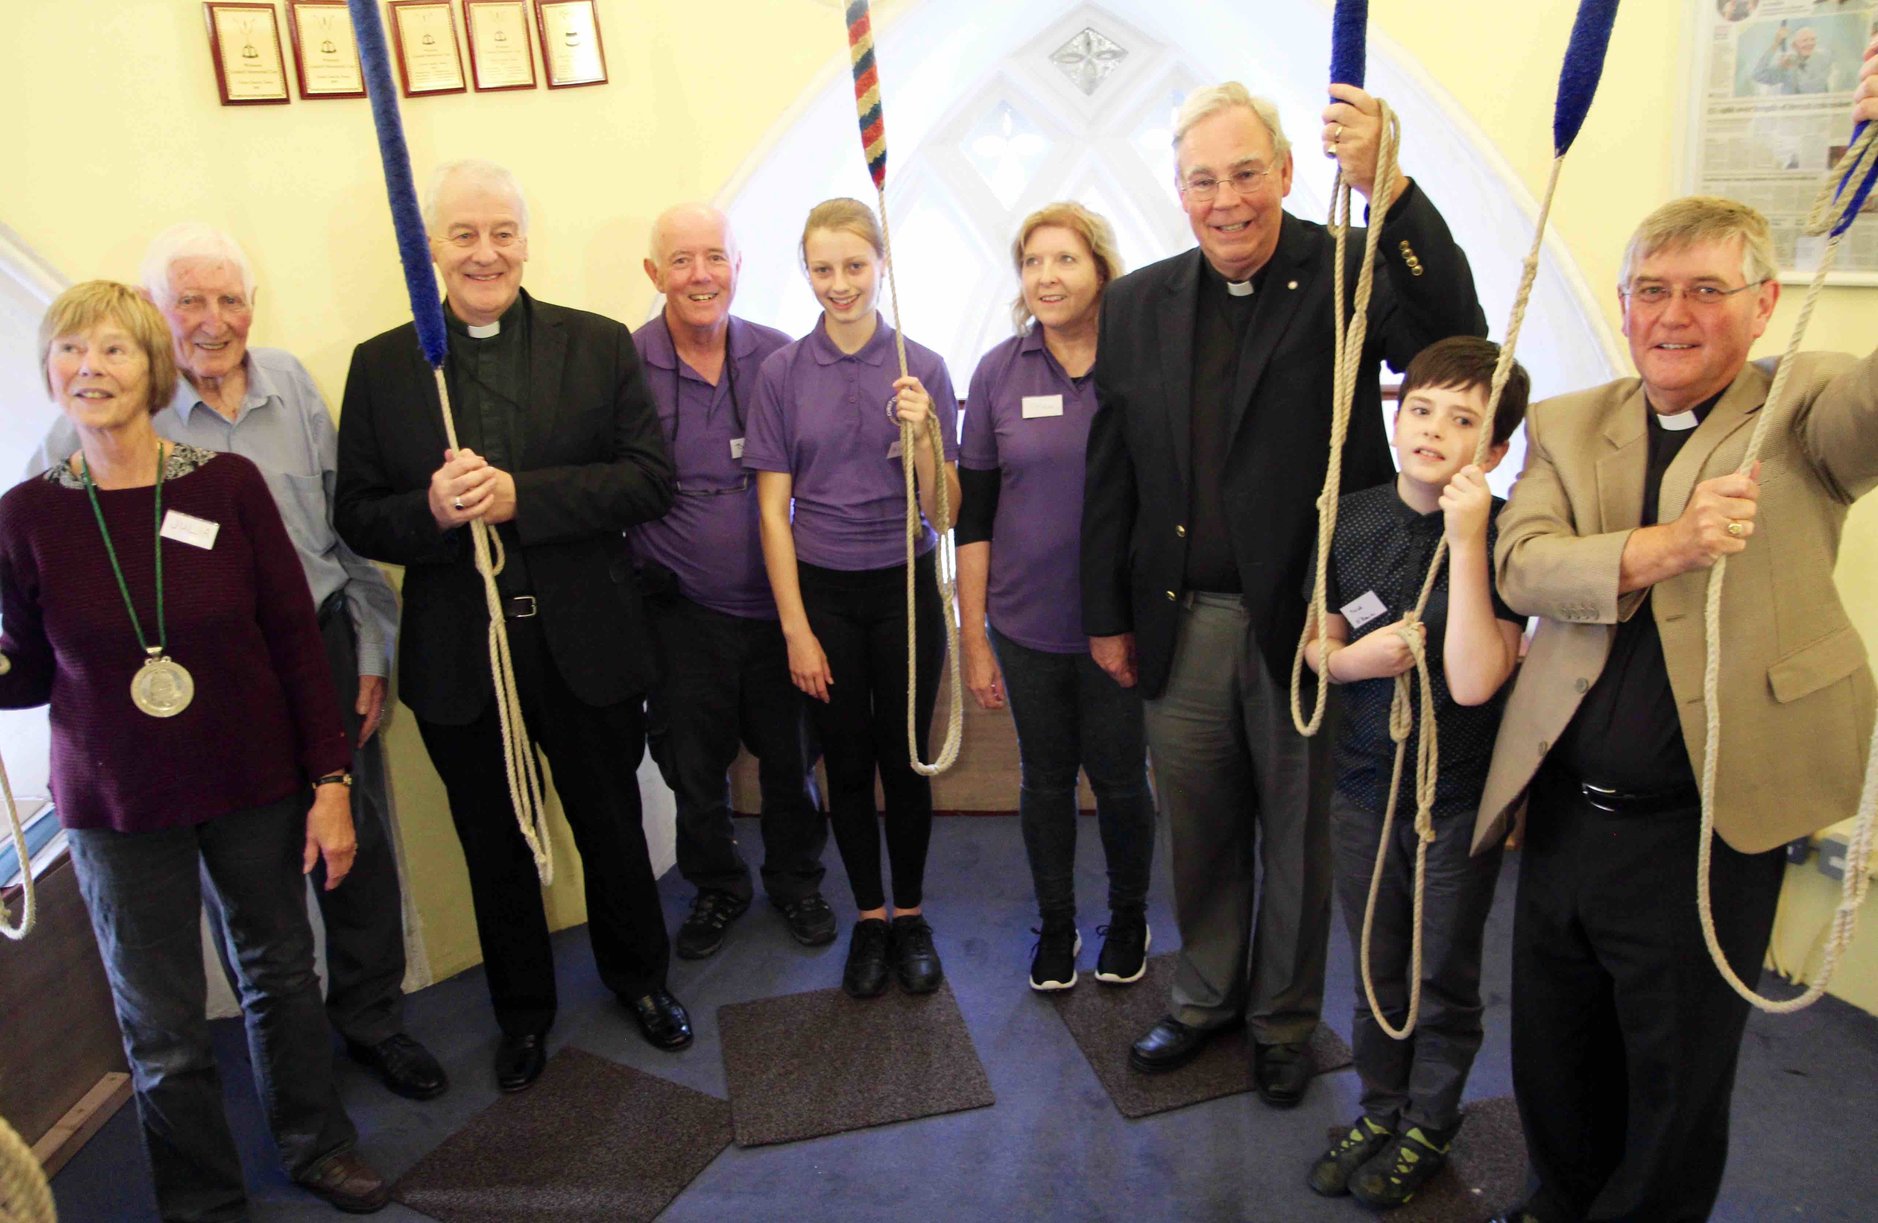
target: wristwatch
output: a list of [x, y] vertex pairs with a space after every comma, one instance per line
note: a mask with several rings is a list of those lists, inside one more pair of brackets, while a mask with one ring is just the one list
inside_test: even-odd
[[353, 787], [353, 776], [348, 772], [337, 772], [324, 775], [314, 780], [313, 785], [315, 789], [325, 784], [338, 783], [349, 789]]

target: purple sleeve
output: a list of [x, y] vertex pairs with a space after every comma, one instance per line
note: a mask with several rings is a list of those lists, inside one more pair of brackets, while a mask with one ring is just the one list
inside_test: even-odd
[[351, 758], [309, 588], [296, 551], [260, 472], [240, 456], [226, 455], [217, 460], [233, 467], [234, 498], [244, 532], [252, 543], [256, 617], [287, 702], [296, 733], [298, 761], [307, 780], [347, 769]]
[[970, 381], [959, 458], [960, 466], [981, 470], [994, 470], [1000, 467], [996, 436], [991, 417], [992, 399], [992, 372], [989, 367], [994, 359], [995, 350], [979, 361]]
[[788, 360], [783, 349], [764, 360], [759, 373], [757, 395], [746, 424], [742, 462], [745, 469], [788, 473], [793, 470], [787, 441], [784, 414]]
[[6, 513], [0, 524], [0, 622], [5, 628], [0, 634], [0, 650], [11, 664], [6, 674], [0, 676], [0, 708], [19, 709], [48, 703], [55, 666], [52, 649], [45, 633], [39, 604], [36, 569], [29, 557], [30, 552], [13, 513]]

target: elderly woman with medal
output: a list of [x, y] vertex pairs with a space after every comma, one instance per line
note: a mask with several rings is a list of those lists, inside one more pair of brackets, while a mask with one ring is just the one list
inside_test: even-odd
[[157, 309], [130, 287], [98, 280], [70, 288], [50, 306], [39, 333], [46, 389], [77, 430], [81, 449], [0, 499], [0, 708], [50, 704], [51, 790], [113, 991], [161, 1213], [166, 1217], [234, 1217], [246, 1209], [241, 1169], [228, 1127], [204, 1010], [206, 979], [197, 920], [205, 894], [221, 911], [239, 974], [253, 1073], [284, 1168], [297, 1183], [344, 1210], [376, 1210], [388, 1200], [384, 1182], [353, 1150], [357, 1134], [339, 1101], [300, 876], [323, 859], [329, 890], [346, 878], [356, 847], [348, 800], [350, 753], [302, 566], [261, 473], [246, 459], [158, 439], [150, 415], [169, 400], [178, 376], [168, 327]]

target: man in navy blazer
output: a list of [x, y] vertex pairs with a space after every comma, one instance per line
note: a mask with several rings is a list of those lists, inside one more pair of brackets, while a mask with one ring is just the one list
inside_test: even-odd
[[602, 981], [622, 998], [651, 1044], [671, 1050], [691, 1043], [689, 1017], [665, 987], [669, 947], [642, 826], [636, 773], [644, 741], [643, 698], [653, 679], [646, 621], [623, 530], [664, 514], [672, 499], [672, 468], [628, 329], [609, 318], [536, 301], [520, 289], [527, 248], [527, 206], [511, 174], [486, 162], [457, 162], [438, 170], [424, 210], [434, 261], [444, 277], [449, 348], [446, 376], [461, 449], [448, 450], [435, 378], [408, 323], [361, 344], [353, 356], [341, 412], [335, 518], [340, 535], [361, 555], [405, 566], [400, 688], [445, 787], [467, 867], [492, 1000], [501, 1032], [495, 1072], [502, 1090], [522, 1090], [539, 1075], [556, 1004], [552, 959], [538, 880], [509, 796], [487, 642], [489, 615], [466, 524], [478, 519], [494, 528], [506, 559], [497, 579], [527, 728], [546, 756], [582, 861], [590, 937]]
[[[1297, 1104], [1311, 1076], [1305, 1047], [1319, 1019], [1330, 912], [1331, 859], [1327, 820], [1331, 728], [1308, 740], [1295, 732], [1286, 705], [1292, 655], [1304, 624], [1317, 498], [1327, 467], [1332, 394], [1334, 254], [1328, 231], [1284, 212], [1294, 165], [1275, 107], [1232, 82], [1191, 94], [1176, 121], [1177, 188], [1200, 247], [1123, 276], [1105, 293], [1095, 373], [1099, 405], [1088, 443], [1082, 546], [1083, 616], [1095, 659], [1122, 684], [1141, 686], [1160, 805], [1169, 822], [1176, 912], [1182, 944], [1168, 1015], [1134, 1045], [1130, 1062], [1141, 1072], [1170, 1070], [1191, 1060], [1210, 1034], [1246, 1018], [1253, 1032], [1255, 1085], [1270, 1106]], [[1343, 466], [1343, 491], [1352, 492], [1392, 477], [1378, 386], [1380, 360], [1399, 370], [1435, 339], [1486, 333], [1469, 266], [1425, 192], [1400, 179], [1383, 231]], [[1324, 114], [1323, 147], [1366, 200], [1374, 186], [1381, 123], [1377, 102], [1359, 89], [1338, 85]], [[1352, 231], [1346, 290], [1353, 295], [1364, 232]], [[1256, 866], [1263, 866], [1264, 890], [1254, 901]]]

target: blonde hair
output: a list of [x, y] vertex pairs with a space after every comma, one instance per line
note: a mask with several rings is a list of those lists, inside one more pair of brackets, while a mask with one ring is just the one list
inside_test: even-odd
[[60, 337], [80, 334], [107, 320], [121, 326], [143, 350], [148, 364], [147, 410], [151, 415], [167, 405], [175, 390], [178, 376], [172, 335], [162, 314], [137, 288], [109, 280], [94, 280], [71, 286], [52, 302], [41, 321], [38, 333], [42, 378], [49, 397], [52, 393], [49, 365], [51, 343]]
[[1291, 145], [1283, 130], [1276, 106], [1269, 100], [1251, 94], [1244, 85], [1236, 81], [1228, 81], [1218, 85], [1199, 88], [1187, 95], [1180, 108], [1175, 121], [1172, 145], [1177, 152], [1185, 137], [1194, 126], [1213, 115], [1234, 107], [1243, 107], [1253, 112], [1270, 133], [1273, 142], [1275, 159], [1282, 161], [1290, 151]]
[[1700, 244], [1740, 238], [1742, 247], [1742, 274], [1751, 285], [1776, 278], [1779, 269], [1768, 222], [1760, 212], [1748, 205], [1722, 197], [1691, 195], [1666, 203], [1645, 217], [1628, 242], [1621, 265], [1619, 289], [1628, 289], [1637, 265], [1660, 252], [1684, 249]]
[[879, 257], [885, 258], [885, 241], [881, 227], [872, 209], [858, 199], [838, 197], [820, 202], [812, 208], [805, 222], [799, 245], [799, 254], [802, 265], [807, 266], [806, 241], [812, 232], [822, 229], [855, 235], [868, 242]]
[[1077, 234], [1089, 249], [1098, 270], [1098, 300], [1103, 289], [1125, 271], [1113, 230], [1106, 218], [1073, 201], [1058, 201], [1046, 205], [1028, 215], [1021, 224], [1012, 246], [1013, 265], [1020, 278], [1020, 290], [1012, 304], [1012, 314], [1016, 332], [1021, 335], [1027, 330], [1034, 316], [1025, 299], [1021, 284], [1025, 244], [1036, 230], [1048, 226], [1061, 227]]

